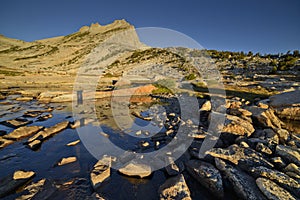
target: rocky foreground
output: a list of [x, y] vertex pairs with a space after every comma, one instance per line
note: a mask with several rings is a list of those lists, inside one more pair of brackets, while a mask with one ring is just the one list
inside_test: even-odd
[[[226, 116], [225, 125], [215, 147], [207, 151], [205, 158], [199, 157], [198, 153], [205, 138], [210, 134], [207, 130], [210, 120], [210, 115], [216, 114], [219, 108], [212, 111], [212, 106], [209, 100], [199, 99], [200, 111], [200, 130], [192, 120], [182, 121], [178, 112], [174, 111], [174, 105], [170, 106], [169, 110], [161, 114], [165, 116], [165, 122], [161, 119], [156, 119], [166, 127], [166, 131], [153, 136], [147, 141], [139, 142], [137, 151], [161, 148], [171, 140], [176, 140], [176, 131], [179, 126], [187, 127], [190, 131], [186, 133], [195, 140], [180, 159], [174, 160], [171, 152], [161, 158], [161, 162], [167, 161], [172, 163], [161, 170], [166, 178], [164, 183], [157, 189], [157, 194], [148, 194], [150, 199], [196, 199], [200, 197], [195, 194], [195, 184], [209, 195], [211, 199], [300, 199], [300, 144], [299, 129], [290, 129], [282, 119], [288, 119], [296, 122], [300, 116], [300, 104], [299, 99], [300, 91], [293, 91], [272, 96], [268, 99], [258, 100], [252, 104], [242, 99], [234, 98], [226, 100]], [[102, 189], [108, 181], [113, 181], [112, 173], [112, 165], [117, 162], [122, 163], [118, 170], [118, 175], [130, 177], [137, 179], [149, 179], [154, 173], [149, 165], [141, 157], [139, 162], [131, 162], [132, 158], [125, 155], [119, 158], [109, 155], [105, 155], [97, 161], [87, 174], [86, 178], [74, 178], [62, 184], [54, 182], [50, 179], [41, 179], [32, 181], [37, 172], [27, 169], [20, 169], [11, 174], [1, 173], [0, 196], [8, 198], [17, 191], [21, 191], [16, 199], [72, 199], [76, 198], [91, 199], [107, 199], [102, 193]], [[51, 138], [67, 129], [72, 129], [87, 125], [94, 121], [89, 119], [74, 121], [66, 119], [51, 126], [44, 126], [30, 125], [38, 121], [45, 122], [53, 117], [53, 110], [61, 110], [61, 106], [49, 107], [45, 103], [43, 109], [25, 111], [21, 117], [13, 119], [2, 121], [1, 125], [12, 128], [10, 132], [1, 131], [0, 142], [0, 151], [21, 140], [26, 148], [36, 151]], [[52, 164], [54, 168], [79, 162], [76, 155], [63, 157]], [[132, 115], [146, 121], [153, 120], [160, 113], [155, 113], [144, 120], [139, 112], [133, 111]], [[80, 140], [76, 140], [66, 144], [69, 148], [73, 148], [80, 144]], [[2, 155], [1, 161], [9, 160], [10, 155]], [[12, 105], [6, 112], [16, 111]], [[136, 136], [146, 133], [142, 131], [137, 131]], [[132, 103], [129, 107], [135, 107], [139, 104]], [[110, 136], [102, 133], [105, 138]]]
[[[118, 20], [111, 24], [104, 26], [97, 24], [82, 27], [79, 31], [69, 35], [31, 42], [16, 40], [0, 35], [0, 198], [9, 199], [185, 199], [300, 199], [300, 84], [300, 56], [298, 51], [275, 55], [266, 55], [238, 52], [220, 52], [212, 50], [196, 50], [181, 48], [153, 48], [146, 46], [140, 42], [133, 26], [123, 20]], [[98, 156], [97, 160], [89, 154], [76, 130], [88, 126], [92, 132], [99, 121], [104, 127], [104, 131], [96, 134], [126, 149], [124, 155], [115, 156], [110, 152]], [[130, 112], [129, 118], [146, 125], [150, 124], [161, 131], [152, 136], [148, 130], [131, 130], [133, 137], [129, 137], [123, 130], [119, 130], [112, 113], [111, 98], [112, 94], [120, 98], [121, 108], [125, 106]], [[98, 105], [90, 110], [79, 110], [85, 115], [97, 112], [97, 120], [86, 117], [74, 120], [70, 108], [77, 91], [84, 91], [82, 95], [83, 99], [97, 101]], [[187, 109], [193, 117], [182, 119], [177, 98], [185, 100], [189, 97], [196, 98], [198, 105], [197, 109]], [[220, 137], [209, 131], [209, 125], [214, 126], [213, 116], [219, 116], [225, 113], [225, 121]], [[184, 147], [185, 152], [179, 159], [175, 159], [175, 153], [182, 150], [181, 142], [177, 135], [179, 128], [183, 128], [185, 136], [193, 140], [190, 146]], [[172, 150], [162, 155], [156, 155], [154, 163], [149, 163], [139, 153], [155, 152], [169, 145], [174, 145]], [[204, 152], [204, 157], [198, 154], [206, 138], [217, 144]], [[212, 83], [220, 79], [224, 84], [225, 93], [219, 97]], [[223, 106], [216, 103], [220, 98], [227, 98]], [[119, 118], [127, 114], [123, 110], [118, 109]], [[96, 81], [95, 88], [83, 88]], [[157, 170], [151, 169], [156, 165], [167, 166]], [[203, 63], [197, 70], [195, 64]], [[76, 79], [77, 72], [82, 76]], [[128, 93], [132, 98], [126, 100]]]

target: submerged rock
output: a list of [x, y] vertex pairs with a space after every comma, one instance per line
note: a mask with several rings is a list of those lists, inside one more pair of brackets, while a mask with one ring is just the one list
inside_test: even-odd
[[186, 183], [183, 175], [182, 174], [178, 175], [178, 176], [167, 179], [165, 183], [162, 185], [160, 187], [158, 192], [161, 200], [167, 199], [190, 200], [191, 200], [190, 193], [190, 191]]
[[13, 173], [13, 174], [6, 177], [2, 180], [0, 182], [0, 198], [5, 196], [11, 193], [16, 191], [16, 189], [17, 189], [25, 184], [35, 176], [35, 172], [31, 171], [22, 171], [20, 170]]
[[224, 196], [223, 185], [222, 178], [220, 173], [212, 164], [198, 160], [191, 160], [186, 163], [187, 169], [188, 172], [202, 185], [206, 188], [215, 196], [219, 199], [222, 199]]

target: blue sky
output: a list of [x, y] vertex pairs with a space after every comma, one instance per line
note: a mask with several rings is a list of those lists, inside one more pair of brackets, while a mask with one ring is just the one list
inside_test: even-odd
[[300, 0], [214, 0], [210, 1], [192, 0], [174, 0], [170, 1], [162, 0], [122, 0], [118, 1], [112, 0], [88, 0], [84, 1], [74, 0], [53, 0], [49, 1], [35, 0], [2, 0], [0, 4], [0, 34], [10, 37], [30, 41], [50, 37], [69, 34], [76, 31], [82, 26], [97, 22], [103, 25], [113, 22], [116, 19], [125, 19], [136, 27], [160, 27], [172, 29], [183, 33], [194, 39], [204, 47], [210, 49], [237, 51], [269, 53], [287, 52], [289, 50], [300, 49]]

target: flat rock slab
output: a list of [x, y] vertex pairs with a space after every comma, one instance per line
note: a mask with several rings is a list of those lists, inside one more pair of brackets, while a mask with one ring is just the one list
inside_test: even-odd
[[100, 186], [103, 181], [107, 179], [110, 175], [110, 170], [112, 162], [112, 161], [111, 157], [107, 156], [103, 156], [103, 158], [98, 161], [94, 166], [92, 171], [90, 175], [91, 182], [93, 187], [95, 190]]
[[49, 109], [41, 110], [30, 110], [26, 111], [23, 115], [23, 117], [29, 117], [34, 118], [42, 114], [43, 113], [52, 112], [53, 110], [53, 108], [47, 108]]
[[158, 192], [161, 200], [167, 199], [186, 200], [191, 200], [190, 191], [182, 174], [178, 175], [178, 176], [167, 179], [166, 182], [162, 185], [160, 187]]
[[2, 124], [9, 127], [14, 128], [16, 128], [27, 125], [33, 122], [33, 121], [23, 118], [18, 118], [14, 119], [1, 122], [1, 124]]
[[191, 160], [186, 163], [187, 169], [188, 172], [202, 185], [206, 188], [215, 196], [219, 199], [223, 199], [224, 195], [222, 179], [220, 172], [213, 165], [209, 163], [198, 160]]
[[145, 164], [137, 163], [130, 163], [124, 166], [124, 167], [119, 169], [119, 172], [122, 174], [129, 176], [133, 176], [143, 178], [151, 175], [152, 172], [151, 167]]
[[272, 181], [264, 178], [258, 178], [257, 180], [256, 178], [256, 183], [259, 188], [266, 197], [271, 200], [296, 200], [289, 192], [282, 188]]
[[45, 128], [44, 130], [40, 131], [36, 134], [30, 138], [28, 140], [28, 145], [31, 149], [35, 149], [38, 148], [41, 143], [48, 138], [53, 136], [55, 134], [62, 131], [62, 130], [66, 129], [69, 125], [69, 121], [66, 121], [59, 123], [49, 128]]
[[287, 92], [271, 96], [269, 99], [270, 99], [270, 104], [271, 106], [276, 108], [279, 107], [299, 106], [300, 106], [300, 90], [294, 90], [296, 91]]
[[6, 177], [2, 180], [0, 182], [0, 198], [4, 197], [9, 194], [15, 192], [17, 189], [25, 184], [35, 176], [35, 173], [31, 171], [21, 171], [21, 170], [13, 173], [13, 174]]
[[36, 133], [42, 129], [44, 127], [40, 126], [22, 126], [24, 127], [20, 127], [16, 129], [10, 133], [4, 136], [3, 137], [3, 138], [8, 139], [15, 140], [20, 139], [26, 137], [27, 137]]

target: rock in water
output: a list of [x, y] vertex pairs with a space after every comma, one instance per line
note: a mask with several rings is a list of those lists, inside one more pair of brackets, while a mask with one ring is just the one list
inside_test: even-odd
[[189, 189], [182, 174], [178, 175], [178, 176], [167, 179], [165, 183], [161, 186], [160, 185], [159, 191], [160, 199], [162, 200], [166, 199], [173, 200], [171, 199], [178, 200], [191, 200], [190, 193]]
[[139, 163], [129, 163], [124, 167], [119, 169], [119, 172], [125, 175], [130, 176], [136, 176], [142, 178], [146, 177], [151, 175], [152, 172], [151, 167], [145, 164]]
[[259, 188], [266, 197], [271, 200], [296, 200], [289, 192], [282, 188], [272, 181], [269, 180], [264, 178], [258, 178], [257, 180], [256, 178], [256, 183]]
[[103, 156], [103, 158], [97, 162], [94, 166], [92, 171], [90, 175], [90, 180], [91, 178], [92, 185], [95, 190], [100, 186], [103, 181], [107, 179], [110, 175], [110, 171], [111, 165], [112, 160], [111, 157], [107, 156]]
[[15, 199], [18, 200], [31, 200], [33, 196], [39, 192], [42, 188], [45, 183], [46, 179], [42, 179], [37, 182], [31, 184], [25, 187], [24, 189], [26, 192], [25, 194]]
[[187, 169], [187, 170], [199, 183], [205, 187], [214, 195], [219, 199], [223, 199], [224, 195], [222, 179], [220, 172], [211, 164], [198, 160], [191, 160], [186, 163]]
[[0, 182], [0, 198], [5, 196], [13, 192], [17, 189], [22, 186], [30, 180], [35, 176], [35, 172], [31, 171], [23, 171], [19, 170], [19, 171], [14, 172], [14, 174], [8, 176], [2, 180]]
[[31, 135], [36, 133], [44, 127], [41, 126], [28, 126], [24, 127], [21, 127], [16, 129], [10, 133], [4, 136], [3, 137], [3, 138], [8, 139], [15, 140], [30, 136]]
[[217, 168], [224, 173], [224, 174], [228, 179], [232, 186], [236, 194], [240, 199], [247, 200], [264, 200], [266, 199], [259, 189], [255, 183], [255, 182], [254, 178], [253, 178], [244, 172], [220, 159], [216, 158], [215, 160]]
[[44, 140], [63, 130], [67, 128], [69, 125], [69, 121], [65, 121], [60, 123], [59, 123], [49, 128], [45, 128], [45, 129], [39, 132], [30, 138], [28, 140], [28, 145], [31, 149], [35, 149], [39, 147]]
[[15, 118], [17, 119], [8, 120], [0, 123], [6, 126], [14, 128], [18, 128], [22, 126], [24, 126], [33, 122], [34, 121], [28, 120], [25, 118]]
[[80, 140], [76, 140], [76, 141], [71, 142], [66, 145], [69, 146], [74, 146], [78, 144], [79, 142], [80, 144]]
[[66, 158], [62, 158], [57, 164], [59, 166], [65, 165], [71, 163], [78, 161], [77, 160], [77, 158], [75, 157], [70, 157]]

